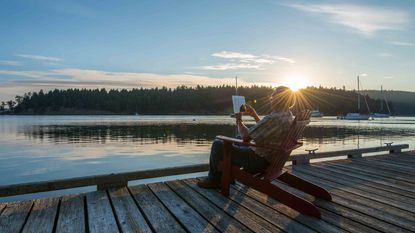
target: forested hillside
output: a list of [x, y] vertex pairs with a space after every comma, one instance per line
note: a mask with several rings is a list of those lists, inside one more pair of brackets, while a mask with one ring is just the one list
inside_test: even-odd
[[[22, 96], [16, 96], [16, 105], [12, 104], [12, 113], [19, 114], [132, 114], [136, 113], [141, 114], [229, 114], [232, 110], [231, 95], [235, 94], [235, 88], [231, 86], [204, 87], [200, 86], [193, 88], [181, 86], [174, 89], [162, 88], [125, 90], [114, 90], [96, 89], [92, 90], [82, 89], [54, 90], [46, 93], [42, 91], [31, 93], [27, 93]], [[296, 93], [298, 97], [309, 109], [318, 109], [326, 115], [336, 115], [356, 111], [357, 105], [357, 92], [333, 88], [309, 87]], [[238, 93], [246, 97], [248, 103], [254, 106], [261, 115], [269, 113], [269, 102], [268, 97], [273, 89], [266, 86], [238, 87]], [[380, 104], [378, 100], [362, 95], [362, 112], [367, 112], [366, 101], [372, 113], [380, 111]], [[390, 107], [394, 112], [394, 104], [390, 103]]]
[[[389, 102], [393, 103], [395, 111], [399, 114], [407, 115], [411, 115], [415, 114], [415, 92], [401, 91], [385, 90], [387, 91], [383, 91], [383, 95], [386, 99]], [[368, 90], [363, 92], [371, 97], [376, 99], [380, 99], [381, 97], [381, 92], [377, 90]]]

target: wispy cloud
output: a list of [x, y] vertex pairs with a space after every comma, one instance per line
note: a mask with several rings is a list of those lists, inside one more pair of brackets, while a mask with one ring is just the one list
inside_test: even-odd
[[21, 64], [22, 63], [18, 61], [4, 60], [0, 60], [0, 65], [15, 66], [20, 66]]
[[288, 4], [287, 6], [303, 11], [327, 16], [329, 21], [336, 24], [344, 26], [366, 36], [372, 36], [380, 31], [389, 30], [401, 30], [410, 22], [410, 14], [404, 10], [391, 8], [348, 4]]
[[222, 52], [213, 53], [212, 56], [217, 57], [229, 59], [253, 59], [258, 57], [256, 56], [251, 54], [245, 53], [234, 52], [224, 51], [220, 51]]
[[406, 46], [411, 47], [415, 46], [415, 45], [414, 43], [399, 41], [390, 41], [389, 43], [393, 45], [402, 46]]
[[[127, 89], [144, 87], [145, 88], [160, 87], [164, 86], [172, 88], [182, 85], [191, 86], [196, 86], [201, 84], [211, 86], [233, 84], [235, 78], [214, 78], [207, 76], [200, 75], [178, 74], [165, 75], [161, 74], [149, 73], [119, 72], [111, 72], [100, 70], [69, 68], [67, 69], [57, 69], [46, 71], [32, 71], [0, 70], [0, 75], [22, 77], [19, 79], [8, 79], [0, 80], [0, 99], [5, 98], [9, 96], [13, 97], [17, 94], [23, 94], [22, 91], [37, 91], [40, 89], [48, 90], [58, 88], [58, 89], [67, 88], [114, 88], [118, 89], [123, 88]], [[259, 83], [240, 80], [241, 85], [272, 85], [268, 83]]]
[[380, 52], [382, 53], [378, 53], [377, 56], [384, 58], [388, 58], [393, 56], [393, 54], [385, 52]]
[[262, 68], [261, 67], [260, 65], [244, 64], [229, 63], [227, 64], [223, 64], [208, 66], [203, 66], [202, 68], [206, 70], [230, 70], [247, 69], [254, 69], [258, 70]]
[[27, 54], [17, 54], [16, 56], [28, 59], [42, 61], [56, 62], [64, 60], [61, 58], [54, 57], [48, 56], [37, 55]]
[[202, 69], [209, 70], [222, 70], [220, 71], [228, 70], [249, 69], [262, 70], [266, 69], [266, 65], [270, 65], [279, 62], [286, 62], [291, 64], [296, 62], [293, 59], [285, 57], [280, 56], [264, 55], [256, 55], [248, 53], [235, 52], [227, 51], [222, 51], [211, 54], [211, 56], [220, 58], [230, 61], [227, 63], [223, 63], [215, 65], [202, 66]]

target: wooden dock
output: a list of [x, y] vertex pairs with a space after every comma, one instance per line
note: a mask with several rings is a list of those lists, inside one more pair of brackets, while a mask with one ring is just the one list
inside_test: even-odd
[[293, 165], [286, 168], [295, 174], [328, 189], [333, 197], [332, 201], [320, 200], [288, 187], [281, 183], [277, 184], [315, 203], [322, 213], [322, 220], [299, 214], [295, 211], [256, 191], [238, 184], [232, 186], [229, 198], [222, 196], [219, 191], [201, 189], [196, 186], [197, 179], [178, 180], [126, 187], [110, 188], [84, 194], [9, 203], [0, 203], [0, 233], [17, 232], [88, 232], [92, 233], [117, 232], [294, 232], [415, 232], [415, 152], [404, 152], [402, 153], [322, 162], [303, 165]]

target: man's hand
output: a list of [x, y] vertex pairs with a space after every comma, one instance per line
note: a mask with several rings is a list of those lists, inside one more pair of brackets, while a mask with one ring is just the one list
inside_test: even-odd
[[246, 107], [246, 111], [242, 114], [247, 115], [252, 117], [256, 120], [254, 121], [258, 121], [260, 120], [258, 115], [254, 108], [251, 106], [247, 104], [244, 106]]

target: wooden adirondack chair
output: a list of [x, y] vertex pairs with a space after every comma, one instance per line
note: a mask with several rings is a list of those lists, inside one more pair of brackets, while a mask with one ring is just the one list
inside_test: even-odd
[[[290, 207], [301, 213], [319, 218], [321, 218], [320, 211], [312, 203], [273, 184], [272, 181], [277, 179], [292, 187], [317, 197], [322, 198], [327, 200], [331, 200], [331, 195], [324, 189], [300, 178], [283, 170], [283, 168], [290, 155], [292, 150], [302, 146], [298, 141], [302, 135], [304, 128], [310, 121], [311, 111], [303, 111], [296, 116], [289, 130], [286, 138], [279, 148], [274, 148], [269, 145], [259, 145], [252, 142], [246, 142], [242, 140], [223, 136], [217, 136], [216, 138], [224, 141], [224, 157], [219, 166], [219, 170], [222, 174], [221, 179], [221, 193], [228, 197], [230, 183], [236, 180], [245, 185], [257, 190]], [[276, 152], [273, 160], [265, 171], [259, 174], [252, 174], [242, 168], [231, 163], [232, 160], [231, 147], [233, 143], [241, 145], [271, 149]]]

